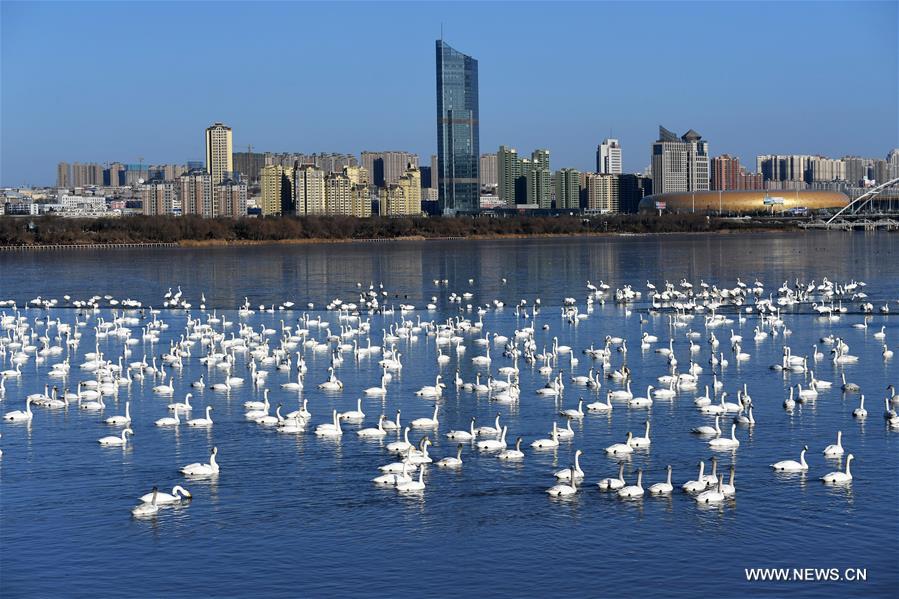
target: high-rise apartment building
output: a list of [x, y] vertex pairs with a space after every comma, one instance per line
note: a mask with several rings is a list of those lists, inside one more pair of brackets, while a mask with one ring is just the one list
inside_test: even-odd
[[380, 214], [387, 216], [416, 216], [421, 214], [421, 182], [419, 169], [410, 164], [408, 169], [400, 178], [396, 185], [389, 185], [381, 189], [380, 198]]
[[580, 209], [579, 171], [571, 168], [564, 168], [559, 170], [555, 174], [555, 204], [557, 209]]
[[499, 149], [496, 154], [497, 158], [496, 162], [497, 174], [497, 193], [499, 200], [508, 206], [514, 206], [516, 203], [516, 182], [520, 175], [520, 170], [521, 164], [516, 150], [503, 145]]
[[408, 163], [418, 167], [418, 158], [417, 154], [401, 151], [362, 151], [361, 157], [362, 166], [367, 170], [371, 179], [371, 183], [379, 187], [398, 183], [400, 178], [405, 173]]
[[739, 189], [737, 182], [740, 174], [740, 165], [739, 158], [726, 154], [714, 157], [711, 161], [711, 173], [710, 190], [735, 190]]
[[596, 169], [599, 174], [622, 174], [622, 163], [621, 148], [618, 140], [609, 138], [603, 141], [597, 148], [596, 157]]
[[70, 165], [66, 162], [59, 162], [57, 168], [57, 176], [56, 183], [58, 187], [71, 187], [71, 170]]
[[172, 181], [155, 180], [141, 186], [140, 194], [142, 203], [143, 215], [169, 215], [180, 213], [180, 204], [178, 201], [179, 185]]
[[652, 168], [653, 186], [655, 193], [685, 192], [692, 191], [704, 191], [709, 189], [709, 165], [708, 142], [702, 140], [701, 136], [691, 129], [679, 138], [673, 132], [659, 126], [659, 139], [652, 145]]
[[112, 163], [104, 172], [104, 185], [115, 187], [125, 185], [124, 177], [125, 171], [125, 165], [118, 163]]
[[[327, 213], [326, 203], [325, 172], [321, 169], [313, 165], [308, 164], [297, 166], [294, 172], [294, 200], [297, 215], [323, 215]], [[349, 181], [347, 177], [347, 185]]]
[[103, 173], [104, 169], [102, 165], [91, 163], [82, 163], [76, 162], [71, 164], [71, 175], [67, 186], [78, 187], [82, 187], [96, 185], [103, 185], [104, 181]]
[[352, 166], [343, 166], [342, 173], [349, 177], [351, 184], [357, 186], [367, 186], [371, 183], [369, 173], [365, 167], [356, 165]]
[[809, 165], [813, 156], [805, 155], [759, 155], [756, 160], [756, 171], [762, 175], [764, 181], [789, 182], [805, 182], [809, 180]]
[[891, 166], [889, 162], [885, 160], [878, 160], [873, 160], [872, 171], [873, 178], [877, 184], [881, 184], [885, 183], [893, 178]]
[[899, 178], [899, 148], [890, 150], [886, 157], [886, 161], [889, 166], [889, 179]]
[[211, 175], [202, 170], [197, 169], [184, 174], [180, 178], [180, 199], [182, 215], [197, 215], [207, 218], [217, 217], [214, 199], [214, 186]]
[[482, 190], [490, 190], [495, 189], [498, 185], [497, 158], [497, 154], [484, 154], [480, 156], [479, 173], [480, 186]]
[[478, 64], [476, 60], [452, 48], [442, 40], [436, 40], [437, 131], [438, 151], [437, 178], [439, 211], [447, 215], [478, 212], [480, 206], [479, 173], [479, 125]]
[[618, 212], [620, 196], [619, 175], [606, 175], [599, 173], [584, 173], [582, 176], [586, 192], [587, 210], [604, 214], [611, 212]]
[[294, 168], [286, 168], [280, 165], [272, 164], [263, 167], [260, 174], [261, 199], [258, 204], [263, 215], [280, 215], [289, 213], [291, 205], [291, 180]]
[[233, 166], [232, 129], [221, 123], [216, 123], [206, 129], [205, 134], [206, 156], [206, 171], [211, 175], [214, 186], [232, 175]]
[[860, 185], [860, 182], [867, 177], [869, 167], [872, 161], [858, 156], [845, 156], [840, 159], [843, 162], [845, 178], [851, 185]]
[[215, 216], [236, 218], [246, 216], [247, 212], [248, 188], [246, 182], [228, 178], [215, 186], [214, 194], [216, 206]]
[[522, 171], [526, 172], [526, 184], [527, 204], [535, 205], [542, 209], [548, 209], [552, 207], [552, 191], [551, 174], [549, 162], [549, 150], [539, 149], [533, 152], [530, 161], [522, 165]]

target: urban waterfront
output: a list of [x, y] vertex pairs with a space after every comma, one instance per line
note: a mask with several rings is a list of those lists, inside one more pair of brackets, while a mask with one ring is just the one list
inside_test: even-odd
[[[605, 596], [632, 593], [675, 596], [887, 596], [899, 583], [896, 457], [899, 434], [882, 415], [887, 385], [899, 383], [896, 361], [881, 355], [899, 339], [899, 238], [894, 233], [791, 232], [275, 246], [0, 253], [0, 291], [2, 334], [0, 370], [8, 372], [0, 411], [24, 410], [26, 397], [92, 380], [113, 386], [101, 409], [35, 407], [29, 422], [2, 422], [0, 578], [9, 596], [163, 595], [168, 596], [447, 596], [452, 594]], [[411, 429], [410, 442], [429, 437], [434, 461], [457, 453], [448, 431], [493, 425], [498, 412], [509, 449], [523, 436], [523, 460], [507, 461], [464, 440], [459, 469], [426, 466], [423, 491], [403, 493], [371, 483], [381, 465], [402, 459], [384, 449], [403, 433], [370, 440], [355, 434], [400, 410], [402, 425], [431, 416], [439, 404], [438, 426]], [[685, 384], [645, 409], [615, 396], [610, 413], [598, 409], [570, 419], [573, 436], [553, 450], [532, 449], [530, 443], [569, 423], [559, 412], [606, 401], [607, 391], [643, 393], [669, 371], [669, 338], [680, 374], [700, 365], [695, 388]], [[690, 428], [715, 422], [694, 405], [697, 396], [736, 402], [745, 383], [756, 423], [736, 426], [740, 447], [720, 452]], [[864, 582], [747, 582], [744, 568], [866, 568]], [[722, 479], [734, 465], [736, 496], [707, 507], [679, 488], [715, 456]], [[597, 489], [596, 481], [617, 475], [620, 461], [629, 486], [642, 468], [644, 487], [665, 480], [666, 465], [673, 466], [672, 494], [629, 501]], [[245, 401], [263, 401], [266, 388], [271, 405], [287, 414], [307, 399], [310, 418], [290, 434], [245, 418]], [[154, 486], [167, 493], [179, 484], [193, 497], [139, 518], [129, 513]], [[191, 392], [192, 419], [211, 407], [212, 426], [153, 426]], [[547, 497], [556, 471], [572, 466], [579, 449], [584, 481], [569, 497]], [[818, 478], [846, 467], [846, 460], [821, 455], [838, 433], [853, 459], [851, 484], [827, 485]], [[127, 402], [134, 432], [124, 447], [102, 447], [96, 439], [122, 431], [103, 420], [124, 413]], [[365, 421], [345, 421], [341, 438], [314, 433], [335, 411], [355, 411], [359, 397]], [[652, 444], [622, 459], [604, 449], [642, 432], [650, 421]], [[206, 462], [214, 446], [222, 470], [212, 477], [188, 478], [178, 472], [187, 462]], [[394, 347], [401, 361], [383, 395], [364, 393], [381, 379], [380, 361]], [[769, 464], [798, 457], [807, 444], [808, 473], [775, 473]], [[786, 411], [783, 405], [797, 384], [808, 390], [814, 381], [834, 383]], [[690, 308], [704, 290], [733, 290], [716, 310]], [[489, 377], [512, 381], [516, 396], [477, 390]], [[841, 391], [841, 373], [866, 395], [867, 419], [855, 418], [860, 394]], [[760, 314], [769, 301], [795, 294], [803, 298], [782, 304], [780, 318]], [[858, 362], [833, 361], [834, 338], [842, 339]], [[779, 371], [786, 347], [809, 362]], [[652, 301], [668, 281], [684, 298]], [[443, 344], [434, 329], [449, 322], [457, 339]], [[336, 309], [335, 298], [358, 305], [358, 318]], [[425, 392], [439, 372], [447, 386], [434, 397]], [[93, 359], [123, 365], [121, 373], [110, 367], [81, 368]], [[247, 379], [229, 390], [212, 389], [230, 376]], [[559, 375], [566, 384], [556, 395], [542, 392]], [[734, 411], [721, 418], [722, 438], [729, 438]], [[307, 368], [300, 391], [283, 385], [297, 382], [299, 361]], [[340, 388], [322, 390], [333, 364]], [[70, 371], [59, 378], [50, 366], [68, 359]], [[253, 351], [243, 353], [227, 342], [243, 338]], [[250, 362], [269, 374], [256, 386]], [[595, 373], [601, 387], [574, 382]], [[95, 296], [98, 309], [74, 307]], [[77, 347], [66, 344], [74, 331], [82, 334]], [[628, 366], [628, 379], [606, 378]], [[171, 384], [171, 395], [153, 389]]]

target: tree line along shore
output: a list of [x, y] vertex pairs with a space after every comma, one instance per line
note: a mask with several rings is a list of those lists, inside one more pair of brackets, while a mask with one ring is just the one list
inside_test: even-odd
[[551, 216], [456, 217], [360, 218], [335, 216], [275, 217], [231, 219], [227, 218], [209, 219], [192, 216], [131, 216], [113, 219], [86, 219], [45, 216], [28, 218], [0, 217], [0, 246], [148, 243], [180, 243], [185, 245], [354, 240], [420, 238], [483, 238], [607, 234], [629, 234], [761, 230], [792, 228], [791, 224], [709, 217], [695, 214], [617, 214], [597, 217]]

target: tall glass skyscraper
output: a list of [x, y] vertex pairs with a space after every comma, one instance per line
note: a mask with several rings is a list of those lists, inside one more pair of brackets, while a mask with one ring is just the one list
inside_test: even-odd
[[438, 168], [437, 179], [439, 207], [444, 215], [476, 212], [479, 208], [479, 121], [478, 98], [478, 65], [476, 60], [454, 49], [440, 39], [436, 41]]

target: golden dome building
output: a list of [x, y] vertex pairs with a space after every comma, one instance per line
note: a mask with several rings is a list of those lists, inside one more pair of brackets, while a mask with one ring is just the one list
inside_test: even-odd
[[780, 212], [804, 209], [808, 211], [827, 210], [839, 210], [849, 203], [849, 197], [840, 192], [808, 190], [740, 190], [738, 191], [703, 191], [656, 194], [644, 197], [639, 204], [639, 212], [655, 212], [659, 210], [671, 213], [684, 213], [743, 214], [767, 212]]

